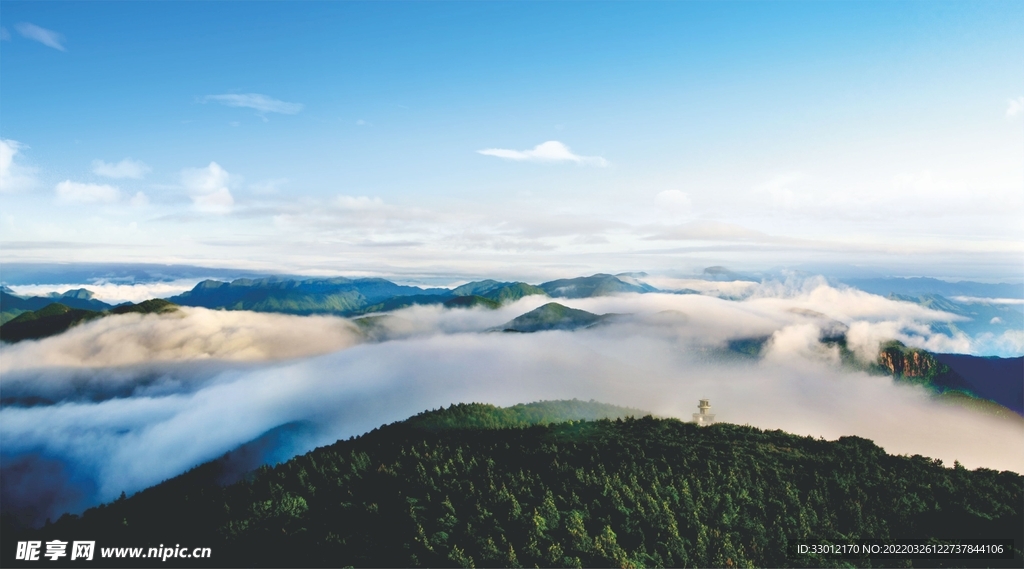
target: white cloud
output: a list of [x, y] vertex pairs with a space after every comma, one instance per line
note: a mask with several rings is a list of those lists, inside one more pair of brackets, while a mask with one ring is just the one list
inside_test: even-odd
[[129, 201], [130, 205], [134, 207], [144, 207], [149, 204], [149, 200], [145, 193], [139, 190]]
[[181, 174], [182, 182], [193, 201], [193, 205], [196, 210], [206, 213], [229, 213], [232, 209], [235, 201], [228, 187], [230, 174], [215, 162], [211, 162], [206, 168], [191, 168], [183, 170]]
[[604, 158], [600, 157], [575, 155], [564, 143], [557, 141], [547, 141], [529, 150], [519, 151], [515, 150], [491, 148], [477, 151], [479, 154], [517, 161], [558, 162], [572, 162], [603, 167], [608, 164]]
[[278, 100], [263, 94], [251, 93], [247, 94], [231, 94], [211, 95], [205, 96], [204, 101], [212, 101], [219, 102], [227, 106], [234, 107], [250, 108], [256, 110], [261, 116], [265, 113], [296, 114], [303, 110], [303, 105], [299, 103], [291, 103]]
[[56, 292], [60, 293], [71, 290], [86, 289], [93, 293], [95, 299], [112, 304], [127, 302], [135, 303], [154, 298], [167, 298], [191, 290], [196, 284], [205, 279], [197, 278], [158, 282], [143, 282], [127, 284], [109, 281], [50, 284], [14, 285], [9, 287], [18, 295], [31, 296], [43, 296]]
[[66, 203], [111, 203], [117, 201], [120, 197], [120, 191], [115, 187], [109, 185], [105, 185], [73, 182], [68, 179], [56, 185], [55, 190], [59, 201]]
[[1015, 99], [1008, 99], [1008, 106], [1006, 110], [1006, 116], [1010, 118], [1014, 117], [1020, 114], [1024, 111], [1024, 95]]
[[989, 298], [965, 296], [952, 296], [951, 299], [958, 302], [967, 303], [991, 304], [1004, 305], [1024, 304], [1024, 299], [1014, 298]]
[[355, 197], [342, 195], [336, 197], [334, 203], [339, 208], [347, 210], [363, 210], [378, 209], [383, 207], [384, 203], [379, 197], [371, 198], [364, 196]]
[[93, 160], [93, 173], [100, 176], [120, 179], [125, 178], [141, 179], [152, 169], [143, 162], [126, 158], [115, 164], [113, 163], [107, 163], [101, 160]]
[[33, 168], [23, 166], [17, 163], [16, 157], [24, 145], [16, 141], [8, 139], [0, 139], [0, 193], [14, 192], [29, 189], [36, 185], [35, 172]]
[[22, 36], [31, 39], [49, 47], [62, 51], [67, 51], [62, 43], [64, 39], [62, 34], [57, 32], [40, 27], [30, 23], [20, 23], [15, 27]]
[[0, 27], [0, 41], [11, 41], [11, 36], [7, 29], [3, 27]]

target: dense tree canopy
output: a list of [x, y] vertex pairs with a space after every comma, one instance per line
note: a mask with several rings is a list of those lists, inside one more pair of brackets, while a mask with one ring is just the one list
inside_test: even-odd
[[[85, 512], [82, 517], [66, 516], [37, 535], [90, 535], [105, 544], [147, 546], [171, 542], [214, 547], [213, 565], [299, 566], [549, 566], [594, 567], [695, 566], [867, 566], [867, 560], [791, 559], [785, 555], [788, 538], [1014, 538], [1019, 549], [1023, 531], [1024, 478], [1016, 473], [948, 466], [926, 457], [890, 456], [870, 441], [855, 436], [829, 441], [725, 423], [702, 428], [675, 420], [651, 418], [555, 422], [564, 416], [595, 411], [582, 401], [503, 409], [482, 405], [460, 405], [423, 414], [311, 452], [274, 467], [262, 467], [237, 484], [220, 488], [197, 470], [128, 498]], [[883, 564], [909, 567], [910, 560], [886, 560]], [[1020, 552], [1005, 564], [1020, 566]], [[569, 414], [564, 405], [579, 407]]]

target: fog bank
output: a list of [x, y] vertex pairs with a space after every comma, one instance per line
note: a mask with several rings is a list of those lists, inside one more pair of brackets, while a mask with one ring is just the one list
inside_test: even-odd
[[[218, 456], [281, 425], [303, 422], [313, 426], [309, 445], [326, 444], [432, 408], [470, 401], [507, 405], [544, 399], [591, 399], [645, 409], [659, 415], [689, 419], [700, 397], [709, 397], [719, 420], [831, 439], [848, 434], [870, 438], [891, 453], [921, 454], [969, 466], [1024, 471], [1024, 421], [993, 417], [938, 402], [927, 390], [839, 367], [837, 351], [818, 342], [823, 332], [845, 326], [851, 346], [867, 357], [880, 339], [899, 338], [912, 345], [954, 347], [963, 339], [930, 332], [929, 324], [952, 315], [855, 291], [816, 286], [764, 288], [743, 302], [698, 295], [647, 294], [558, 301], [590, 312], [629, 315], [593, 329], [522, 334], [483, 332], [550, 300], [533, 296], [493, 311], [416, 306], [356, 324], [344, 319], [184, 309], [177, 315], [111, 317], [75, 328], [62, 336], [0, 348], [3, 395], [48, 398], [56, 404], [8, 405], [0, 409], [0, 442], [7, 493], [42, 483], [49, 497], [30, 506], [50, 517], [145, 488]], [[762, 357], [746, 359], [723, 349], [729, 339], [768, 337]]]

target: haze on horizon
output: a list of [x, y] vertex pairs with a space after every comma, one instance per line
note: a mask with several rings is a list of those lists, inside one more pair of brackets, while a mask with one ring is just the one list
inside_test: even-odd
[[0, 262], [157, 262], [284, 272], [513, 278], [537, 281], [602, 272], [643, 270], [669, 277], [692, 274], [711, 264], [755, 271], [780, 266], [853, 265], [896, 275], [1019, 281], [1024, 241], [1024, 4], [1000, 1], [963, 3], [830, 2], [826, 3], [4, 3], [0, 56], [4, 79], [0, 95]]

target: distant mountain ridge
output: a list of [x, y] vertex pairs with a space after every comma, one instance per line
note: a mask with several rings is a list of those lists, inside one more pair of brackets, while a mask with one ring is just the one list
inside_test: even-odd
[[73, 309], [100, 312], [112, 308], [111, 304], [95, 299], [95, 294], [85, 288], [70, 290], [63, 293], [52, 293], [41, 296], [27, 296], [17, 295], [9, 288], [5, 286], [0, 291], [0, 325], [7, 323], [22, 313], [40, 310], [56, 302]]
[[[229, 282], [207, 280], [197, 284], [192, 290], [169, 298], [174, 304], [220, 309], [297, 314], [333, 314], [348, 316], [393, 310], [417, 304], [445, 304], [464, 307], [468, 301], [447, 301], [457, 298], [474, 296], [499, 303], [511, 302], [532, 295], [546, 295], [569, 298], [580, 298], [628, 292], [656, 292], [655, 288], [628, 278], [624, 281], [612, 275], [599, 274], [588, 277], [555, 280], [536, 286], [521, 282], [478, 281], [465, 284], [450, 290], [443, 288], [423, 288], [398, 284], [379, 278], [352, 279], [341, 277], [325, 279], [295, 279], [275, 277], [256, 279], [239, 279]], [[488, 305], [481, 301], [476, 301], [477, 305]]]
[[945, 297], [960, 296], [996, 298], [1024, 298], [1024, 288], [1021, 284], [1005, 283], [984, 283], [969, 281], [949, 282], [938, 279], [923, 277], [911, 278], [844, 278], [837, 281], [863, 291], [884, 296], [888, 296], [892, 294], [913, 296], [930, 295], [940, 295]]
[[63, 293], [52, 293], [41, 296], [26, 296], [16, 295], [8, 289], [0, 291], [0, 310], [6, 311], [10, 309], [37, 310], [54, 302], [60, 302], [72, 308], [91, 310], [105, 310], [111, 308], [111, 304], [96, 299], [95, 294], [84, 288], [69, 290]]
[[298, 280], [272, 277], [257, 279], [237, 279], [229, 283], [211, 280], [202, 281], [192, 290], [170, 298], [171, 302], [181, 305], [234, 310], [250, 310], [260, 312], [279, 312], [304, 315], [311, 314], [350, 314], [360, 309], [395, 297], [419, 295], [450, 295], [450, 290], [441, 288], [423, 289], [418, 287], [399, 285], [380, 278], [351, 279], [342, 277]]
[[627, 279], [634, 282], [627, 282], [613, 275], [600, 273], [587, 277], [580, 277], [568, 279], [560, 279], [543, 283], [538, 287], [552, 297], [570, 298], [571, 299], [610, 295], [620, 293], [638, 293], [657, 292], [657, 289], [644, 283], [640, 283], [633, 278]]
[[479, 296], [493, 300], [499, 303], [511, 302], [530, 295], [544, 295], [548, 294], [541, 288], [524, 282], [501, 282], [489, 280], [471, 282], [457, 287], [451, 291], [454, 296]]

